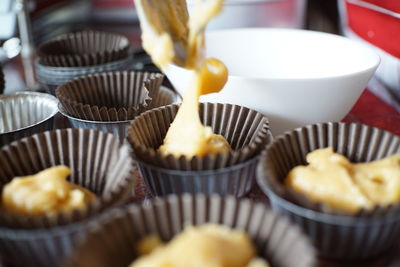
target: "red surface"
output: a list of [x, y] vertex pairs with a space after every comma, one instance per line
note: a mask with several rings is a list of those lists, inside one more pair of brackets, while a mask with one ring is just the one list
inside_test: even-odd
[[[349, 28], [362, 38], [374, 45], [384, 50], [394, 56], [400, 58], [400, 44], [399, 46], [400, 39], [399, 35], [400, 27], [400, 19], [387, 14], [382, 13], [375, 11], [349, 3], [346, 4]], [[400, 0], [395, 0], [391, 2], [395, 2], [400, 3]]]
[[343, 121], [350, 122], [357, 122], [362, 123], [386, 130], [394, 133], [400, 136], [400, 113], [395, 110], [394, 108], [387, 104], [375, 95], [368, 90], [365, 90], [350, 112]]
[[390, 10], [395, 12], [400, 13], [400, 1], [398, 0], [363, 0], [364, 2], [368, 2], [377, 6]]

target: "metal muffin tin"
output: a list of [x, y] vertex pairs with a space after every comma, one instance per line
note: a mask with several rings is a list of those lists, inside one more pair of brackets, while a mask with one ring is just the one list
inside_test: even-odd
[[110, 133], [116, 135], [119, 139], [121, 143], [124, 143], [126, 138], [127, 130], [131, 121], [132, 120], [120, 121], [95, 121], [87, 120], [76, 118], [67, 114], [59, 103], [59, 111], [62, 115], [68, 119], [72, 127], [73, 128], [77, 128], [90, 129], [99, 130]]
[[40, 83], [44, 86], [48, 93], [55, 95], [55, 89], [60, 85], [74, 79], [78, 77], [96, 73], [112, 71], [120, 71], [132, 69], [131, 68], [133, 64], [133, 59], [129, 55], [129, 57], [113, 62], [103, 64], [99, 65], [82, 67], [55, 67], [47, 66], [40, 64], [38, 60], [36, 60], [35, 65], [37, 72], [37, 77]]
[[58, 100], [54, 97], [48, 94], [33, 92], [18, 92], [18, 93], [6, 95], [0, 95], [0, 147], [15, 140], [41, 132], [53, 129], [54, 116], [58, 113]]

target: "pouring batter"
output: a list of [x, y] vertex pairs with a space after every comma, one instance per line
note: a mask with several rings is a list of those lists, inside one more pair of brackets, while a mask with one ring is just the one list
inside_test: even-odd
[[214, 134], [211, 128], [202, 125], [199, 115], [199, 97], [203, 94], [218, 92], [224, 87], [228, 77], [228, 70], [222, 62], [214, 58], [204, 58], [204, 30], [209, 21], [221, 11], [223, 0], [197, 0], [192, 15], [189, 19], [185, 0], [177, 0], [154, 1], [148, 0], [134, 0], [137, 8], [142, 30], [142, 39], [143, 47], [158, 67], [165, 72], [169, 64], [173, 63], [194, 71], [192, 87], [188, 89], [183, 97], [183, 102], [175, 118], [168, 131], [163, 144], [159, 149], [163, 153], [178, 156], [184, 155], [188, 158], [195, 156], [203, 156], [207, 154], [228, 153], [232, 148], [223, 136]]

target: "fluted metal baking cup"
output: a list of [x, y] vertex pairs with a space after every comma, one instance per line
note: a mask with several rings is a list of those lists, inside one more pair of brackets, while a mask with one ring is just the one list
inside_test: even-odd
[[127, 130], [131, 121], [132, 120], [122, 121], [109, 121], [111, 122], [96, 121], [84, 120], [76, 118], [67, 114], [60, 105], [59, 107], [59, 111], [63, 116], [67, 118], [73, 128], [78, 128], [98, 130], [110, 133], [118, 137], [120, 142], [121, 143], [125, 143], [126, 139]]
[[213, 129], [214, 133], [223, 135], [231, 146], [233, 150], [227, 154], [206, 155], [203, 157], [195, 157], [188, 159], [183, 156], [177, 158], [171, 154], [165, 155], [157, 150], [162, 143], [167, 131], [177, 112], [179, 105], [170, 105], [154, 109], [143, 113], [134, 119], [131, 124], [128, 131], [128, 139], [134, 150], [135, 157], [140, 160], [154, 166], [169, 169], [191, 171], [210, 170], [223, 168], [243, 162], [259, 154], [263, 147], [272, 140], [272, 136], [270, 132], [268, 119], [262, 114], [248, 108], [230, 104], [210, 103], [200, 103], [199, 115], [203, 124], [209, 126]]
[[0, 94], [3, 94], [5, 87], [5, 82], [4, 75], [1, 65], [0, 66]]
[[93, 66], [73, 67], [55, 67], [47, 66], [40, 64], [38, 60], [35, 60], [35, 64], [39, 77], [42, 77], [50, 81], [58, 81], [67, 78], [81, 76], [94, 73], [110, 71], [117, 70], [125, 67], [125, 68], [133, 66], [133, 60], [132, 55], [128, 57], [120, 60], [98, 65]]
[[247, 195], [250, 191], [255, 181], [256, 171], [256, 167], [260, 158], [256, 156], [244, 162], [228, 167], [214, 170], [198, 171], [190, 171], [172, 170], [156, 167], [152, 165], [144, 163], [139, 160], [137, 162], [139, 168], [144, 181], [150, 192], [156, 196], [160, 196], [170, 194], [195, 193], [202, 193], [209, 194], [216, 193], [220, 195], [233, 195], [239, 197]]
[[59, 103], [55, 97], [48, 94], [32, 92], [19, 92], [19, 93], [7, 95], [0, 95], [0, 147], [13, 141], [33, 134], [53, 129], [53, 120], [58, 111], [57, 104]]
[[282, 184], [284, 178], [293, 167], [306, 164], [305, 158], [306, 154], [319, 148], [332, 147], [334, 151], [343, 154], [353, 162], [366, 162], [379, 159], [400, 152], [400, 137], [385, 131], [365, 125], [353, 123], [349, 124], [343, 123], [322, 123], [296, 129], [276, 137], [272, 144], [263, 152], [258, 169], [257, 181], [262, 190], [268, 195], [273, 209], [286, 215], [293, 221], [301, 226], [311, 239], [314, 245], [318, 248], [321, 255], [325, 257], [343, 260], [356, 260], [369, 258], [377, 255], [390, 248], [400, 238], [400, 211], [397, 207], [381, 208], [377, 207], [372, 213], [367, 214], [349, 215], [328, 213], [320, 210], [324, 205], [316, 205], [311, 203], [305, 198], [298, 198]]
[[72, 67], [91, 66], [98, 65], [122, 59], [128, 57], [129, 47], [129, 41], [125, 36], [117, 34], [97, 31], [84, 31], [82, 32], [70, 33], [61, 35], [39, 46], [38, 51], [39, 60], [41, 64], [49, 66], [64, 67]]
[[154, 95], [158, 94], [162, 82], [164, 77], [163, 74], [147, 72], [123, 71], [125, 72], [109, 72], [90, 75], [77, 78], [60, 86], [56, 90], [56, 95], [67, 114], [80, 119], [95, 121], [122, 121], [131, 120], [149, 107], [151, 100], [149, 92], [144, 86], [145, 80], [155, 80], [149, 87]]
[[113, 71], [118, 71], [131, 70], [133, 62], [131, 57], [128, 57], [125, 59], [100, 65], [85, 67], [50, 67], [44, 66], [40, 64], [36, 60], [36, 74], [39, 81], [49, 94], [55, 95], [55, 91], [56, 87], [78, 77], [96, 73], [106, 72]]
[[49, 167], [59, 165], [65, 165], [71, 168], [72, 173], [68, 180], [76, 184], [87, 188], [98, 196], [97, 200], [88, 205], [86, 210], [77, 210], [69, 214], [61, 213], [54, 217], [44, 216], [18, 216], [2, 212], [0, 214], [0, 225], [12, 228], [45, 228], [68, 224], [85, 219], [110, 207], [124, 202], [131, 196], [133, 188], [133, 163], [130, 157], [130, 149], [128, 145], [121, 145], [115, 136], [101, 131], [82, 129], [64, 129], [41, 133], [14, 142], [0, 149], [0, 184], [1, 188], [15, 177], [31, 175]]
[[88, 235], [80, 241], [77, 250], [67, 265], [76, 267], [85, 266], [110, 267], [128, 266], [135, 258], [135, 246], [139, 240], [152, 234], [158, 235], [163, 241], [168, 241], [183, 230], [188, 225], [201, 225], [207, 223], [220, 224], [231, 228], [245, 231], [252, 240], [257, 249], [258, 255], [266, 259], [274, 267], [310, 267], [315, 266], [315, 252], [307, 239], [301, 231], [284, 218], [275, 214], [263, 204], [254, 202], [248, 199], [239, 200], [233, 197], [222, 197], [215, 195], [210, 196], [202, 195], [185, 195], [181, 196], [171, 195], [165, 198], [155, 199], [144, 205], [130, 205], [120, 209], [114, 209], [103, 215], [97, 220], [90, 223]]
[[85, 221], [64, 226], [54, 227], [47, 229], [37, 229], [31, 230], [0, 227], [0, 255], [2, 262], [5, 266], [32, 267], [55, 266], [60, 266], [62, 261], [68, 258], [74, 251], [77, 238], [85, 233], [86, 229], [86, 221]]

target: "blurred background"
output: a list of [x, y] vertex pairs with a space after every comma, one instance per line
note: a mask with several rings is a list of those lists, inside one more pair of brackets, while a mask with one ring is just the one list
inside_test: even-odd
[[[39, 89], [34, 74], [33, 62], [38, 45], [60, 34], [70, 32], [89, 29], [101, 30], [123, 34], [130, 39], [133, 53], [136, 53], [137, 69], [148, 62], [140, 48], [140, 30], [133, 0], [0, 0], [0, 61], [3, 66], [6, 78], [6, 93], [28, 88], [35, 90]], [[210, 25], [209, 30], [223, 28], [256, 26], [265, 27], [305, 28], [335, 33], [338, 33], [338, 12], [336, 0], [249, 0], [227, 0], [223, 13]], [[194, 1], [188, 0], [189, 10]]]
[[[369, 88], [383, 99], [400, 110], [400, 50], [399, 42], [400, 16], [400, 1], [394, 0], [278, 0], [226, 0], [224, 10], [209, 26], [209, 30], [225, 28], [246, 27], [270, 27], [301, 28], [327, 32], [344, 35], [372, 46], [381, 57], [381, 63], [375, 78], [371, 82]], [[128, 37], [131, 43], [132, 52], [134, 56], [134, 69], [148, 68], [153, 69], [148, 58], [140, 49], [140, 30], [133, 0], [0, 0], [0, 61], [4, 69], [6, 78], [6, 93], [24, 89], [39, 90], [39, 86], [35, 79], [33, 63], [37, 46], [42, 43], [62, 33], [91, 29], [120, 33]], [[189, 13], [194, 0], [188, 0]]]

